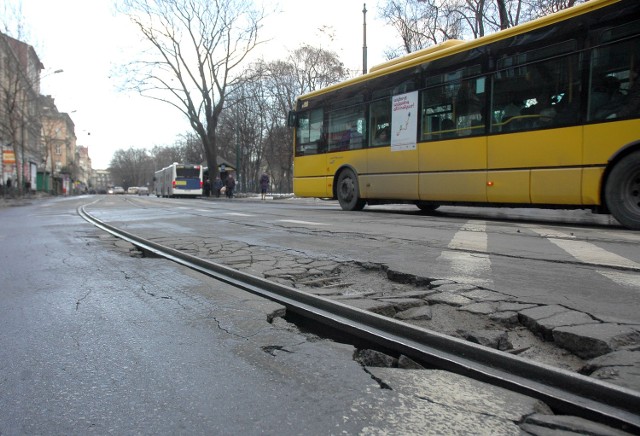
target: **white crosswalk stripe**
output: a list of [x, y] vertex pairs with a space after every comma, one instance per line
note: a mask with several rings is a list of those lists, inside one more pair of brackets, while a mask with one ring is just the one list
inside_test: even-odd
[[[448, 265], [451, 274], [448, 278], [458, 282], [490, 287], [493, 283], [492, 277], [492, 265], [488, 246], [489, 242], [485, 221], [467, 221], [455, 234], [449, 243], [447, 249], [443, 250], [437, 260]], [[595, 269], [597, 273], [621, 286], [640, 289], [640, 263], [634, 261], [600, 247], [594, 243], [578, 240], [574, 234], [540, 227], [533, 225], [523, 225], [521, 226], [540, 236], [562, 250], [578, 262], [590, 265], [629, 269], [633, 271], [619, 271], [604, 269]]]
[[640, 264], [618, 255], [603, 249], [594, 244], [584, 241], [575, 241], [573, 236], [560, 232], [554, 232], [551, 235], [548, 230], [532, 227], [531, 230], [542, 236], [581, 262], [594, 265], [603, 265], [615, 267], [623, 267], [637, 269], [640, 271]]
[[454, 275], [449, 278], [461, 283], [467, 283], [482, 286], [489, 286], [494, 282], [491, 278], [491, 261], [487, 252], [487, 248], [488, 240], [486, 230], [486, 223], [483, 221], [469, 221], [456, 233], [451, 241], [448, 245], [449, 250], [443, 251], [437, 261], [448, 262]]

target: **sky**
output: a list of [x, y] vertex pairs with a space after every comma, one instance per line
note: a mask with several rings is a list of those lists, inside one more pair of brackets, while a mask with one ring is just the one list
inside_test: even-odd
[[[45, 67], [41, 74], [41, 92], [54, 98], [59, 111], [68, 113], [74, 122], [78, 145], [88, 146], [93, 169], [107, 169], [115, 151], [119, 149], [147, 148], [172, 145], [180, 135], [191, 130], [184, 115], [172, 106], [131, 93], [120, 92], [121, 79], [114, 73], [137, 53], [138, 35], [128, 19], [115, 13], [112, 0], [0, 0], [22, 5], [22, 14], [26, 29], [23, 41], [33, 46]], [[337, 52], [347, 69], [362, 70], [363, 4], [367, 9], [367, 46], [368, 68], [384, 61], [384, 52], [399, 41], [393, 30], [378, 17], [377, 0], [325, 0], [312, 2], [307, 0], [264, 0], [265, 9], [279, 12], [270, 13], [259, 36], [266, 41], [256, 54], [268, 60], [285, 58], [288, 52], [305, 43]], [[333, 38], [318, 30], [325, 26], [329, 27]]]

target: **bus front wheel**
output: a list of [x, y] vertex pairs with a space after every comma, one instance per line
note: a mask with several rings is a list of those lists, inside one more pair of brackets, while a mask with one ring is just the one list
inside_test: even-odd
[[640, 230], [640, 151], [635, 151], [627, 156], [617, 163], [611, 172], [605, 190], [605, 197], [608, 209], [614, 217], [624, 226], [630, 229]]
[[432, 213], [436, 211], [440, 206], [439, 204], [429, 203], [431, 202], [417, 201], [416, 206], [423, 212], [428, 213]]
[[342, 209], [348, 211], [353, 211], [362, 210], [366, 204], [365, 200], [360, 198], [358, 181], [356, 175], [350, 170], [344, 170], [339, 174], [337, 185], [337, 198]]

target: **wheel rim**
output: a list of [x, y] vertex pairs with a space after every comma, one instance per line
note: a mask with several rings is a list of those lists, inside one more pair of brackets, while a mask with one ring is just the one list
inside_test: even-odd
[[635, 214], [640, 214], [640, 170], [631, 173], [621, 193], [623, 203]]
[[342, 181], [340, 188], [340, 197], [346, 202], [350, 202], [353, 198], [355, 190], [353, 180], [351, 177], [345, 177]]

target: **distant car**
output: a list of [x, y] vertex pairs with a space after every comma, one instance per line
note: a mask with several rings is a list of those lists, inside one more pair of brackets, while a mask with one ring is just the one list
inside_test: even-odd
[[127, 190], [127, 194], [132, 194], [134, 195], [138, 193], [138, 187], [129, 187]]
[[113, 189], [113, 193], [116, 194], [125, 194], [125, 192], [124, 188], [119, 186], [115, 186]]
[[138, 195], [145, 195], [149, 196], [149, 191], [148, 187], [142, 186], [143, 187], [138, 187], [137, 190]]
[[108, 194], [114, 194], [114, 189], [112, 188], [108, 188], [107, 193]]

